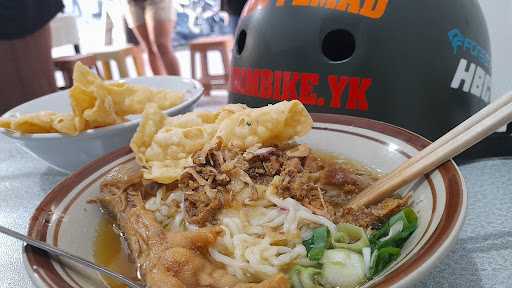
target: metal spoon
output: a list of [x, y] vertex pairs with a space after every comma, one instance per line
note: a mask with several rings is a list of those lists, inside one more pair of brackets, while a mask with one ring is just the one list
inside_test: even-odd
[[60, 256], [68, 259], [104, 274], [109, 276], [125, 284], [130, 288], [148, 288], [144, 284], [137, 281], [130, 280], [130, 279], [118, 273], [112, 271], [106, 268], [97, 265], [89, 261], [77, 256], [73, 255], [62, 250], [52, 246], [44, 242], [32, 239], [24, 235], [0, 225], [0, 233], [4, 234], [22, 241], [32, 246], [43, 250], [51, 254], [56, 256]]

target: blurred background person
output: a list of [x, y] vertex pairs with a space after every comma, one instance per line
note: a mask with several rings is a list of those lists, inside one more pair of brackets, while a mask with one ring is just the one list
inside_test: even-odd
[[172, 46], [172, 39], [173, 31], [176, 21], [176, 12], [174, 8], [172, 0], [124, 0], [126, 9], [126, 18], [128, 25], [133, 31], [138, 41], [146, 47], [150, 64], [153, 74], [158, 75], [166, 74], [171, 75], [180, 75], [179, 63]]
[[72, 11], [73, 11], [72, 13], [80, 17], [81, 15], [82, 17], [82, 10], [80, 4], [78, 0], [73, 0], [72, 3]]
[[229, 14], [229, 23], [228, 23], [233, 34], [234, 33], [235, 33], [242, 11], [247, 1], [248, 0], [221, 0], [222, 4], [221, 9], [225, 11]]
[[61, 0], [0, 0], [0, 85], [1, 89], [0, 96], [0, 115], [18, 105], [33, 99], [53, 92], [57, 90], [54, 75], [54, 71], [51, 53], [51, 33], [48, 23], [57, 14], [63, 10], [64, 6]]

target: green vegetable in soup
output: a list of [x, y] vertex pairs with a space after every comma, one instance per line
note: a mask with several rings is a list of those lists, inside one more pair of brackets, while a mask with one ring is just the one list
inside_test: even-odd
[[401, 248], [414, 232], [417, 229], [418, 221], [416, 213], [410, 208], [406, 208], [401, 211], [392, 217], [385, 223], [381, 229], [370, 235], [369, 239], [372, 250], [371, 262], [368, 274], [370, 279], [375, 277], [378, 275], [400, 256]]
[[300, 279], [300, 272], [303, 267], [299, 266], [294, 266], [290, 271], [288, 275], [288, 277], [291, 283], [292, 287], [293, 288], [303, 288], [303, 286]]
[[354, 288], [377, 276], [385, 270], [391, 263], [399, 258], [402, 247], [418, 227], [418, 218], [415, 212], [410, 208], [405, 208], [388, 220], [379, 230], [368, 236], [363, 228], [350, 224], [341, 224], [337, 225], [335, 234], [331, 235], [327, 226], [314, 229], [310, 238], [302, 242], [306, 249], [308, 258], [315, 267], [296, 266], [290, 271], [289, 278], [293, 288]]
[[293, 288], [322, 288], [322, 286], [317, 282], [322, 272], [318, 269], [313, 267], [304, 267], [297, 265], [291, 270], [289, 274], [289, 278]]
[[362, 255], [353, 251], [346, 249], [333, 249], [326, 251], [320, 262], [322, 263], [322, 272], [320, 280], [324, 287], [349, 288], [356, 287], [366, 281], [364, 261]]
[[381, 249], [374, 251], [371, 258], [371, 263], [369, 271], [368, 276], [371, 279], [377, 276], [387, 267], [400, 256], [401, 250], [400, 248], [390, 247], [386, 247]]
[[369, 241], [365, 231], [360, 227], [350, 224], [338, 224], [337, 227], [337, 231], [333, 237], [332, 241], [335, 248], [342, 248], [351, 250], [357, 252], [361, 253], [363, 248], [370, 246]]
[[406, 208], [401, 211], [392, 217], [385, 223], [381, 229], [370, 235], [369, 240], [373, 251], [388, 247], [402, 248], [405, 243], [417, 228], [417, 214], [410, 208]]
[[319, 261], [322, 257], [330, 242], [330, 233], [327, 227], [321, 227], [313, 230], [313, 233], [311, 238], [304, 241], [303, 240], [303, 244], [306, 248], [308, 258], [313, 261]]

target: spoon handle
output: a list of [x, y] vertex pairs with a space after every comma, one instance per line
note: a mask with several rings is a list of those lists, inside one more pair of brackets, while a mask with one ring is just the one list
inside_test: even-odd
[[68, 259], [87, 267], [95, 270], [111, 277], [126, 285], [130, 288], [144, 288], [145, 285], [135, 282], [124, 276], [103, 267], [97, 265], [87, 260], [75, 255], [66, 252], [62, 250], [52, 246], [44, 242], [32, 239], [22, 234], [7, 228], [0, 225], [0, 233], [4, 234], [22, 241], [26, 243], [31, 246], [38, 248], [56, 256], [60, 256]]

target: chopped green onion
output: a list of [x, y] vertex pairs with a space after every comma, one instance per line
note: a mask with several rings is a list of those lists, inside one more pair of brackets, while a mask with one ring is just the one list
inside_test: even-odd
[[362, 283], [366, 280], [365, 271], [365, 266], [363, 258], [359, 253], [346, 249], [333, 249], [326, 251], [324, 256], [321, 260], [322, 265], [322, 274], [320, 281], [326, 287], [353, 288]]
[[300, 272], [302, 267], [300, 266], [294, 266], [290, 271], [288, 275], [292, 286], [292, 288], [304, 288], [302, 285], [300, 278]]
[[390, 230], [387, 236], [380, 239], [378, 240], [383, 241], [384, 241], [389, 239], [402, 231], [404, 226], [402, 221], [398, 221], [390, 227]]
[[369, 278], [371, 279], [378, 275], [394, 261], [400, 256], [401, 249], [393, 247], [387, 247], [374, 251], [371, 258], [371, 263], [369, 273]]
[[405, 243], [417, 228], [418, 220], [416, 213], [410, 208], [406, 208], [390, 218], [382, 227], [382, 228], [370, 235], [369, 240], [373, 254], [372, 252], [370, 268], [368, 274], [370, 279], [375, 277], [400, 256], [401, 249]]
[[390, 218], [390, 225], [392, 225], [399, 221], [403, 221], [405, 227], [413, 225], [417, 225], [418, 219], [416, 214], [413, 209], [412, 209], [408, 207], [401, 210], [401, 211]]
[[417, 221], [418, 221], [416, 213], [410, 208], [406, 208], [401, 211], [392, 217], [385, 223], [381, 229], [370, 235], [369, 240], [373, 251], [374, 250], [378, 250], [385, 247], [391, 247], [402, 248], [405, 243], [412, 234], [417, 228]]
[[369, 241], [365, 231], [360, 227], [350, 224], [338, 224], [337, 227], [337, 231], [333, 237], [332, 241], [335, 248], [342, 248], [351, 250], [357, 252], [361, 252], [363, 248], [369, 246]]
[[308, 268], [303, 268], [300, 274], [300, 279], [303, 287], [306, 288], [321, 288], [321, 286], [317, 284], [318, 280], [316, 280], [320, 277], [321, 273], [322, 272], [318, 269], [310, 267], [306, 267]]
[[289, 274], [289, 278], [293, 288], [322, 288], [318, 283], [318, 279], [320, 276], [321, 272], [319, 269], [311, 267], [303, 267], [298, 265], [291, 269]]
[[309, 254], [309, 252], [313, 247], [314, 243], [314, 239], [312, 234], [311, 236], [312, 237], [308, 239], [303, 241], [303, 245], [304, 245], [308, 254]]
[[362, 249], [362, 253], [365, 266], [365, 275], [368, 275], [369, 273], [370, 268], [371, 264], [371, 248], [369, 247], [365, 247]]
[[303, 241], [303, 244], [306, 248], [307, 254], [309, 259], [313, 261], [319, 261], [323, 256], [325, 251], [328, 247], [330, 237], [330, 233], [327, 227], [321, 227], [313, 230], [313, 234], [311, 238], [307, 240]]

